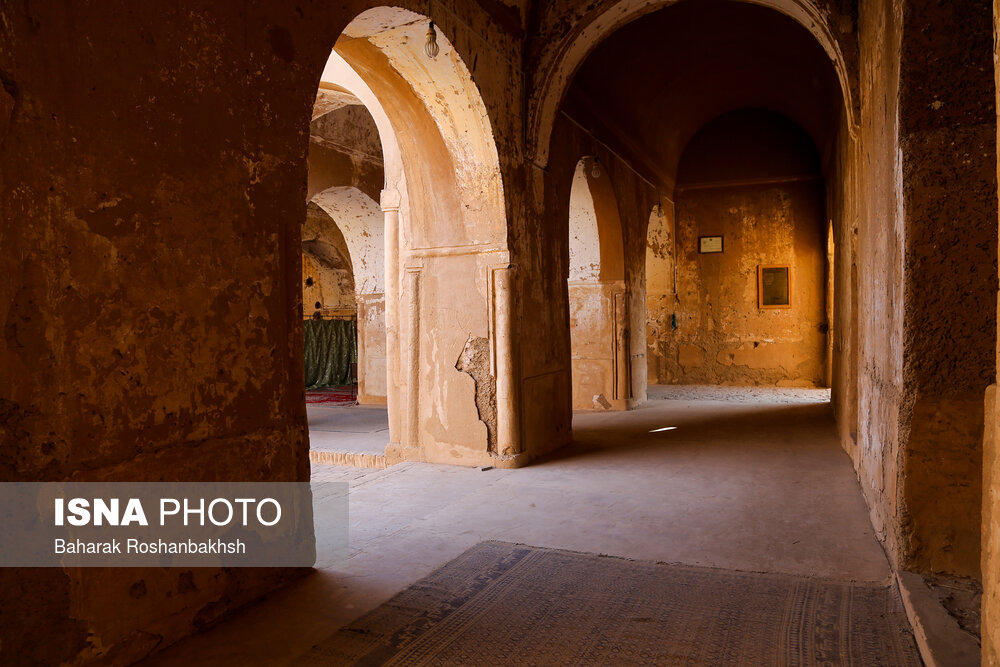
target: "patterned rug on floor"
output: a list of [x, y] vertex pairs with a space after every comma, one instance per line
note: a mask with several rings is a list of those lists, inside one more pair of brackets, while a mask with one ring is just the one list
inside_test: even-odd
[[357, 403], [357, 390], [355, 386], [344, 386], [332, 387], [317, 389], [311, 389], [306, 391], [306, 404], [351, 405]]
[[634, 561], [491, 541], [481, 543], [314, 647], [296, 665], [474, 665], [479, 667], [495, 665], [633, 665], [790, 666], [794, 665], [915, 666], [922, 665], [895, 587]]

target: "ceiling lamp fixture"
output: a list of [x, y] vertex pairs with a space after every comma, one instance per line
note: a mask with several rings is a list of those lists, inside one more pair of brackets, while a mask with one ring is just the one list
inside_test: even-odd
[[600, 178], [602, 172], [600, 164], [597, 158], [595, 157], [592, 162], [591, 175], [594, 179]]
[[437, 34], [434, 27], [434, 22], [431, 20], [426, 36], [426, 41], [424, 49], [427, 56], [432, 59], [436, 57], [440, 52], [440, 48], [436, 41], [437, 37]]

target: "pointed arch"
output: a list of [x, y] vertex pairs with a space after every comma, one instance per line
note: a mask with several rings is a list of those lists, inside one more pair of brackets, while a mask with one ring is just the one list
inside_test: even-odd
[[411, 190], [429, 194], [412, 202], [408, 230], [414, 247], [427, 248], [444, 246], [493, 245], [506, 249], [506, 216], [503, 204], [503, 185], [491, 122], [478, 89], [462, 59], [438, 27], [439, 53], [433, 60], [422, 51], [429, 19], [421, 14], [396, 7], [376, 7], [361, 13], [345, 28], [325, 68], [320, 84], [342, 84], [371, 110], [383, 141], [386, 165], [386, 189], [398, 189], [405, 184]]
[[[677, 0], [614, 0], [567, 22], [571, 27], [558, 41], [544, 48], [532, 88], [537, 93], [529, 102], [527, 129], [529, 152], [536, 166], [545, 167], [548, 163], [551, 137], [556, 115], [576, 72], [594, 49], [610, 35], [627, 24], [649, 13], [675, 4]], [[840, 85], [848, 131], [854, 137], [858, 121], [857, 96], [854, 91], [855, 81], [842, 48], [830, 24], [830, 17], [812, 0], [739, 0], [775, 10], [795, 20], [810, 32], [828, 56]]]
[[569, 264], [567, 284], [570, 315], [570, 329], [574, 409], [624, 409], [627, 405], [627, 352], [625, 348], [625, 329], [627, 324], [622, 228], [613, 186], [608, 175], [594, 157], [584, 157], [578, 161], [574, 172], [569, 201]]
[[[316, 195], [313, 200], [334, 222], [343, 236], [350, 254], [356, 293], [360, 295], [379, 294], [383, 292], [385, 275], [384, 261], [383, 216], [378, 204], [358, 189], [350, 186], [331, 187]], [[308, 228], [303, 231], [303, 243], [308, 243], [312, 234], [319, 234], [321, 230], [312, 230]]]
[[[509, 283], [505, 273], [510, 266], [503, 184], [491, 122], [475, 82], [447, 36], [437, 27], [438, 54], [432, 58], [423, 53], [429, 19], [413, 11], [385, 6], [366, 10], [345, 27], [326, 63], [320, 82], [320, 100], [330, 107], [359, 100], [374, 118], [382, 146], [385, 182], [381, 193], [383, 278], [381, 288], [384, 294], [387, 399], [391, 434], [387, 459], [411, 459], [471, 465], [519, 465], [519, 433], [512, 403], [514, 381], [508, 330]], [[350, 207], [363, 201], [357, 197], [342, 199], [343, 192], [334, 188], [313, 194], [331, 206]], [[471, 346], [487, 357], [474, 373], [459, 369]], [[483, 398], [509, 404], [506, 410], [478, 404]], [[373, 202], [362, 206], [367, 217]], [[359, 290], [369, 283], [360, 278]], [[495, 393], [483, 389], [496, 384]]]

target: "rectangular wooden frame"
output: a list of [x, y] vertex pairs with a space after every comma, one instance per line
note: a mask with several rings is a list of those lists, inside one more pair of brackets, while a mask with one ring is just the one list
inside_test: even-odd
[[[757, 275], [758, 299], [758, 307], [761, 309], [783, 309], [792, 307], [792, 274], [790, 265], [759, 265]], [[787, 304], [767, 305], [764, 304], [763, 293], [763, 274], [765, 269], [785, 269], [787, 273], [788, 296], [788, 300]]]

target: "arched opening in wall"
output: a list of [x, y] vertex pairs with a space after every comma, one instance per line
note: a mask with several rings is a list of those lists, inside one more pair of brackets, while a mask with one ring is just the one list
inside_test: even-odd
[[[352, 312], [356, 330], [357, 346], [354, 372], [351, 379], [356, 381], [356, 399], [361, 405], [385, 403], [386, 387], [384, 296], [384, 258], [383, 215], [377, 203], [358, 188], [347, 186], [327, 188], [315, 196], [312, 201], [336, 226], [352, 259], [352, 282], [354, 286]], [[303, 233], [304, 249], [314, 234], [320, 239], [323, 230], [309, 228], [307, 218], [307, 226]]]
[[[309, 182], [310, 203], [302, 233], [304, 273], [303, 284], [303, 304], [307, 398], [307, 404], [321, 406], [384, 403], [384, 352], [385, 344], [383, 290], [382, 214], [376, 201], [384, 182], [384, 163], [377, 125], [360, 100], [345, 90], [326, 87], [319, 91], [310, 127]], [[321, 251], [332, 246], [350, 263], [339, 271], [350, 279], [351, 290], [336, 289], [328, 268], [332, 260]], [[342, 279], [335, 286], [347, 287]]]
[[625, 297], [624, 264], [620, 218], [616, 199], [609, 177], [595, 157], [581, 158], [575, 169], [569, 198], [569, 268], [567, 284], [570, 317], [572, 393], [574, 410], [601, 410], [624, 409], [628, 398], [628, 355], [625, 338], [627, 301]]
[[[624, 276], [629, 306], [628, 338], [643, 346], [641, 366], [650, 385], [732, 385], [797, 388], [817, 400], [828, 400], [829, 391], [805, 392], [805, 388], [831, 387], [847, 400], [854, 400], [848, 372], [857, 351], [851, 346], [850, 289], [834, 290], [835, 265], [842, 264], [856, 226], [850, 195], [854, 128], [852, 111], [843, 94], [839, 54], [788, 3], [713, 0], [656, 7], [627, 5], [613, 25], [588, 24], [596, 42], [552, 71], [579, 57], [553, 122], [552, 142], [543, 153], [557, 168], [578, 145], [600, 145], [618, 187], [625, 253]], [[641, 397], [646, 385], [631, 390]], [[540, 100], [539, 113], [549, 102]]]
[[408, 459], [475, 465], [514, 465], [520, 452], [513, 414], [513, 376], [510, 346], [507, 233], [502, 181], [488, 114], [463, 60], [438, 25], [432, 34], [438, 52], [425, 49], [430, 19], [401, 8], [381, 7], [364, 11], [344, 29], [326, 63], [317, 94], [310, 142], [308, 199], [337, 224], [352, 258], [356, 301], [358, 400], [375, 416], [364, 447], [353, 434], [310, 454], [314, 462], [345, 462], [380, 467]]
[[307, 389], [306, 404], [352, 403], [358, 399], [355, 384], [357, 358], [357, 327], [356, 284], [350, 250], [343, 234], [332, 217], [314, 202], [308, 206], [302, 241], [302, 281], [305, 383]]
[[303, 271], [303, 338], [307, 412], [312, 460], [345, 463], [374, 462], [383, 457], [387, 439], [386, 392], [383, 214], [377, 202], [386, 179], [382, 143], [374, 117], [358, 96], [341, 86], [325, 81], [317, 95], [310, 128], [307, 217], [302, 229]]
[[[537, 165], [558, 171], [585, 146], [599, 144], [615, 159], [615, 174], [633, 171], [639, 206], [623, 211], [626, 288], [646, 307], [647, 369], [651, 382], [828, 385], [840, 443], [851, 456], [877, 531], [895, 565], [978, 573], [981, 429], [978, 392], [993, 374], [993, 351], [972, 330], [992, 330], [992, 307], [950, 318], [947, 328], [927, 328], [922, 317], [924, 300], [943, 311], [989, 283], [941, 286], [923, 275], [923, 267], [963, 261], [927, 240], [928, 228], [944, 234], [927, 207], [909, 204], [937, 199], [908, 165], [952, 160], [951, 151], [912, 149], [912, 119], [920, 116], [920, 104], [901, 95], [899, 16], [861, 5], [868, 33], [857, 30], [857, 6], [808, 0], [772, 0], [683, 2], [622, 0], [610, 11], [569, 12], [552, 22], [552, 40], [539, 48], [527, 126], [531, 153]], [[754, 162], [731, 156], [738, 144], [710, 146], [710, 132], [744, 141], [755, 138], [752, 123], [780, 128], [788, 156], [800, 148], [801, 158], [784, 166], [771, 164], [772, 145], [758, 146]], [[993, 250], [962, 235], [948, 237], [966, 246], [970, 260], [961, 275], [993, 276]], [[951, 369], [938, 337], [944, 331], [969, 345], [970, 363]], [[995, 198], [972, 186], [992, 180], [991, 165], [966, 183], [969, 202], [982, 202], [992, 227]], [[980, 98], [985, 113], [976, 124], [992, 143], [994, 91]], [[713, 385], [708, 393], [739, 398], [800, 393], [796, 390], [722, 391]], [[768, 282], [783, 288], [764, 303], [761, 293]], [[940, 489], [947, 502], [927, 502], [928, 489]], [[910, 73], [910, 92], [921, 90], [919, 74]], [[655, 203], [662, 202], [663, 215], [648, 216]], [[664, 279], [670, 269], [678, 273], [676, 284]], [[869, 67], [858, 70], [859, 54]]]
[[651, 367], [656, 369], [651, 381], [662, 384], [795, 387], [817, 388], [827, 386], [829, 268], [825, 192], [819, 154], [808, 134], [785, 116], [765, 109], [741, 109], [724, 114], [703, 126], [686, 146], [679, 161], [674, 202], [676, 292], [669, 294], [661, 290], [672, 285], [663, 279], [663, 243], [673, 240], [660, 224], [648, 231], [647, 254], [656, 260], [647, 270], [647, 321], [671, 323], [647, 332]]

